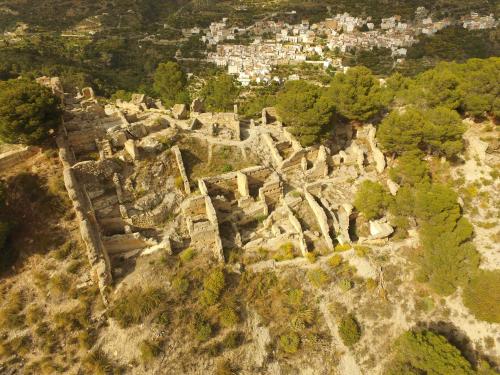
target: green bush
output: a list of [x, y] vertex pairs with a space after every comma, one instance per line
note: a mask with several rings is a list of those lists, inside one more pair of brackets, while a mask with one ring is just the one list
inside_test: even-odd
[[415, 374], [456, 375], [471, 375], [475, 373], [472, 368], [471, 364], [465, 359], [457, 348], [449, 343], [446, 338], [430, 331], [423, 331], [421, 332], [405, 332], [396, 342], [395, 347], [396, 351], [393, 359], [387, 367], [385, 375]]
[[225, 287], [225, 279], [224, 272], [221, 268], [217, 268], [210, 272], [208, 276], [204, 279], [203, 284], [204, 288], [200, 296], [202, 304], [209, 306], [214, 305], [219, 299], [221, 294]]
[[234, 308], [230, 307], [226, 307], [221, 310], [219, 320], [222, 327], [229, 328], [235, 326], [239, 321], [239, 317], [237, 313]]
[[300, 339], [299, 335], [295, 332], [292, 331], [287, 333], [280, 336], [279, 339], [279, 347], [285, 352], [291, 354], [295, 353], [298, 351], [300, 343]]
[[347, 279], [342, 279], [341, 281], [340, 279], [339, 285], [340, 289], [344, 292], [346, 292], [352, 289], [352, 285], [353, 287], [351, 280]]
[[211, 337], [213, 329], [210, 323], [201, 317], [197, 317], [194, 324], [195, 338], [199, 341], [204, 342], [202, 341], [206, 341]]
[[361, 329], [359, 324], [356, 319], [352, 314], [348, 314], [343, 317], [340, 322], [339, 327], [339, 334], [343, 342], [346, 346], [351, 347], [359, 341], [361, 337]]
[[188, 248], [179, 253], [179, 260], [180, 258], [181, 262], [186, 263], [193, 259], [195, 257], [196, 253], [195, 249], [193, 248]]
[[356, 193], [354, 203], [355, 208], [365, 216], [367, 220], [377, 219], [382, 216], [389, 205], [390, 201], [390, 196], [380, 183], [367, 180], [365, 180], [360, 185]]
[[286, 243], [282, 245], [281, 245], [278, 251], [272, 256], [275, 261], [279, 261], [292, 260], [295, 256], [294, 252], [296, 252], [292, 243]]
[[317, 268], [315, 269], [309, 270], [307, 274], [307, 277], [309, 281], [314, 287], [319, 288], [320, 288], [326, 284], [329, 280], [329, 278], [325, 271], [324, 272], [321, 268]]
[[334, 254], [336, 255], [331, 256], [328, 261], [329, 265], [334, 268], [337, 267], [342, 264], [343, 260], [342, 256], [338, 254]]
[[500, 323], [500, 270], [489, 271], [485, 270], [479, 270], [474, 276], [464, 290], [463, 297], [465, 306], [479, 319], [492, 323]]
[[155, 309], [159, 307], [166, 298], [166, 295], [162, 288], [144, 287], [146, 288], [136, 287], [122, 293], [121, 297], [114, 301], [111, 307], [110, 312], [111, 317], [117, 320], [120, 326], [124, 328], [128, 327], [132, 325], [141, 323], [145, 317], [152, 313]]
[[172, 288], [175, 293], [179, 296], [186, 294], [186, 293], [189, 289], [190, 284], [188, 279], [184, 277], [178, 276], [179, 277], [175, 277], [172, 281]]

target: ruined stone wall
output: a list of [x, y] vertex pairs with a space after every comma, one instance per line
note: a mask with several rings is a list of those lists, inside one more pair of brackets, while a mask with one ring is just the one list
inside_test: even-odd
[[193, 125], [197, 122], [201, 123], [202, 125], [210, 128], [215, 124], [225, 127], [231, 130], [234, 140], [240, 140], [240, 122], [236, 113], [231, 112], [221, 113], [216, 113], [208, 112], [206, 113], [196, 113], [193, 119]]
[[96, 278], [104, 303], [108, 304], [108, 291], [112, 281], [111, 268], [109, 256], [103, 244], [98, 224], [96, 219], [90, 202], [82, 184], [79, 183], [71, 166], [74, 161], [72, 157], [73, 153], [65, 136], [65, 129], [63, 128], [58, 139], [59, 155], [63, 168], [63, 175], [65, 186], [76, 213], [77, 219], [79, 223], [81, 236], [86, 246], [87, 254], [92, 271]]
[[221, 195], [234, 194], [236, 200], [239, 196], [238, 185], [238, 178], [236, 172], [232, 172], [214, 177], [203, 179], [207, 188], [208, 193], [212, 196]]
[[191, 192], [190, 184], [188, 179], [183, 161], [181, 152], [178, 146], [176, 145], [171, 148], [171, 149], [174, 154], [179, 172], [180, 175], [184, 186], [185, 193], [189, 195]]
[[157, 244], [153, 241], [147, 239], [138, 233], [128, 233], [126, 234], [121, 234], [108, 237], [103, 237], [103, 242], [104, 246], [109, 254], [116, 254], [139, 249], [143, 249], [147, 247]]
[[304, 188], [304, 194], [307, 201], [312, 211], [321, 230], [322, 234], [327, 246], [331, 249], [333, 249], [333, 242], [331, 236], [330, 236], [328, 220], [323, 208], [319, 205], [314, 197]]
[[39, 148], [28, 146], [22, 148], [17, 150], [9, 151], [0, 155], [0, 171], [5, 170], [25, 161], [34, 155], [39, 152]]

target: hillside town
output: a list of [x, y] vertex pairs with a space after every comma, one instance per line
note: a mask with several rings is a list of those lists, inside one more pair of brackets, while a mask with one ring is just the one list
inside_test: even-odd
[[[407, 54], [408, 47], [418, 42], [418, 35], [431, 36], [441, 30], [456, 23], [447, 18], [437, 20], [432, 18], [424, 7], [420, 7], [416, 10], [414, 22], [405, 22], [397, 15], [382, 19], [380, 25], [376, 25], [369, 16], [365, 19], [351, 16], [347, 13], [337, 15], [318, 23], [310, 23], [305, 19], [299, 24], [289, 24], [282, 21], [268, 20], [258, 22], [247, 28], [231, 27], [228, 18], [212, 23], [205, 31], [197, 27], [183, 30], [185, 36], [201, 35], [201, 40], [216, 51], [208, 53], [207, 60], [221, 67], [226, 67], [229, 74], [234, 75], [244, 87], [253, 82], [260, 83], [283, 79], [288, 77], [272, 77], [273, 66], [306, 63], [319, 65], [326, 69], [332, 67], [338, 70], [343, 70], [341, 54], [358, 49], [371, 50], [375, 48], [390, 49], [396, 63], [402, 62]], [[495, 28], [498, 22], [493, 15], [481, 16], [473, 11], [469, 16], [463, 18], [458, 22], [464, 28], [470, 30], [478, 30]], [[244, 34], [252, 40], [249, 44], [239, 44], [235, 43]], [[288, 79], [298, 79], [295, 74]]]

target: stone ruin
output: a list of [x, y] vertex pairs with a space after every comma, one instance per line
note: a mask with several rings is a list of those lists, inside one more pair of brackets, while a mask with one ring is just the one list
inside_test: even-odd
[[[105, 301], [113, 279], [122, 275], [125, 261], [160, 249], [169, 253], [191, 246], [221, 262], [225, 262], [224, 249], [239, 248], [251, 253], [263, 247], [276, 251], [283, 243], [291, 243], [305, 256], [311, 250], [352, 242], [349, 230], [353, 217], [353, 183], [361, 176], [368, 178], [384, 171], [386, 161], [375, 142], [375, 128], [369, 125], [356, 129], [348, 129], [338, 136], [345, 144], [304, 148], [281, 124], [274, 108], [264, 108], [261, 119], [246, 121], [239, 120], [237, 108], [231, 113], [216, 113], [204, 112], [202, 100], [195, 100], [189, 109], [184, 105], [176, 105], [171, 109], [165, 109], [161, 103], [141, 94], [135, 94], [130, 102], [120, 100], [104, 105], [99, 102], [91, 88], [84, 88], [75, 98], [63, 93], [59, 80], [44, 78], [38, 81], [49, 87], [64, 100], [65, 109], [64, 118], [57, 140], [66, 188], [74, 206], [92, 267]], [[179, 136], [196, 139], [206, 144], [209, 155], [214, 144], [239, 148], [244, 158], [250, 152], [257, 163], [253, 166], [217, 175], [190, 180], [184, 152], [176, 142]], [[374, 224], [378, 239], [389, 228]]]

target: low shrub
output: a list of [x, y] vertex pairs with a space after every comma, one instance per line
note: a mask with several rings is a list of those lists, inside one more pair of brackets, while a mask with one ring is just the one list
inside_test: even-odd
[[361, 329], [355, 317], [351, 314], [346, 314], [341, 320], [339, 326], [339, 334], [343, 342], [346, 346], [350, 347], [357, 343], [360, 339], [361, 335]]
[[188, 248], [184, 250], [179, 254], [179, 259], [184, 263], [188, 262], [194, 258], [196, 254], [196, 252], [194, 248]]
[[343, 260], [342, 256], [338, 254], [335, 254], [328, 259], [328, 264], [333, 268], [340, 266], [342, 264]]
[[242, 344], [244, 340], [244, 336], [242, 332], [236, 331], [231, 331], [226, 335], [222, 341], [222, 345], [226, 348], [228, 349], [232, 349], [236, 348]]
[[18, 328], [24, 324], [25, 320], [25, 316], [21, 314], [21, 313], [24, 308], [24, 297], [22, 291], [16, 291], [10, 293], [5, 304], [1, 310], [0, 308], [0, 326], [6, 329]]
[[300, 339], [299, 335], [295, 332], [292, 331], [287, 333], [280, 336], [279, 339], [279, 347], [285, 352], [291, 354], [295, 353], [298, 351], [300, 343]]
[[342, 252], [350, 250], [353, 247], [349, 244], [348, 243], [344, 244], [337, 244], [335, 247], [335, 252]]
[[371, 248], [367, 246], [359, 245], [355, 245], [354, 248], [356, 255], [360, 257], [367, 257], [371, 252]]
[[213, 329], [210, 323], [203, 318], [198, 316], [195, 320], [194, 326], [195, 338], [199, 341], [204, 342], [202, 341], [206, 341], [211, 337]]
[[317, 268], [309, 271], [308, 270], [307, 276], [309, 281], [314, 287], [319, 288], [320, 288], [326, 284], [329, 280], [329, 278], [325, 271], [324, 272], [321, 268]]
[[294, 252], [294, 247], [292, 243], [286, 243], [282, 245], [281, 245], [278, 251], [273, 255], [273, 259], [276, 261], [280, 261], [289, 260], [293, 259], [295, 257]]
[[155, 343], [148, 340], [143, 340], [139, 345], [140, 356], [143, 363], [148, 363], [155, 359], [161, 353], [161, 349], [157, 342]]
[[214, 305], [219, 299], [221, 294], [225, 287], [225, 278], [223, 270], [218, 268], [210, 272], [208, 276], [204, 280], [203, 284], [204, 288], [201, 294], [200, 298], [202, 304], [209, 306]]
[[151, 287], [146, 288], [136, 287], [124, 292], [121, 297], [114, 302], [110, 310], [110, 315], [115, 319], [121, 327], [125, 328], [134, 324], [138, 324], [142, 322], [144, 318], [150, 314], [161, 305], [162, 301], [167, 297], [163, 289]]
[[351, 280], [347, 279], [342, 279], [341, 281], [340, 279], [339, 285], [340, 289], [344, 292], [346, 292], [352, 289], [353, 286]]
[[306, 255], [306, 258], [310, 264], [315, 263], [317, 258], [316, 259], [316, 254], [312, 252], [308, 252]]
[[222, 327], [229, 328], [235, 326], [239, 321], [239, 317], [237, 313], [234, 308], [228, 307], [226, 307], [221, 310], [219, 318], [219, 321]]
[[82, 361], [82, 367], [85, 373], [96, 375], [106, 375], [113, 374], [115, 369], [113, 365], [107, 356], [99, 348], [89, 353]]
[[178, 276], [179, 277], [175, 277], [172, 281], [172, 288], [175, 294], [179, 296], [186, 294], [186, 293], [189, 289], [190, 284], [188, 279]]

